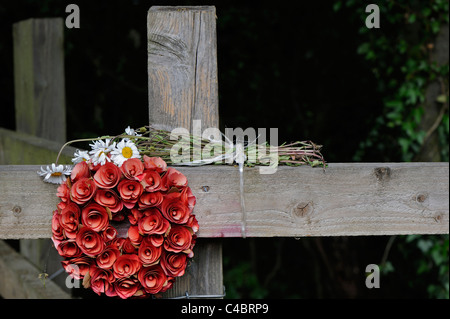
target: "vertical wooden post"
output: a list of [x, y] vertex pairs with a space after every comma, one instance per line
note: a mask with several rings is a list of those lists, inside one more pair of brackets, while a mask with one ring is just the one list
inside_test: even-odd
[[[66, 122], [63, 37], [63, 18], [47, 18], [45, 19], [30, 19], [18, 22], [13, 25], [15, 102], [16, 120], [16, 131], [27, 133], [31, 135], [62, 143], [66, 143]], [[46, 268], [47, 273], [51, 274], [61, 268], [61, 258], [53, 247], [50, 239], [20, 239], [20, 246], [21, 254], [26, 257], [42, 271]], [[64, 290], [69, 291], [65, 286], [65, 276], [54, 279]], [[44, 164], [41, 159], [35, 157], [35, 164]]]
[[45, 19], [29, 19], [13, 24], [14, 70], [16, 125], [17, 131], [59, 142], [66, 143], [66, 123], [64, 69], [63, 34], [63, 18], [49, 18]]
[[[151, 7], [148, 13], [148, 60], [149, 116], [150, 124], [157, 128], [170, 130], [176, 127], [181, 127], [191, 130], [194, 120], [201, 120], [202, 128], [213, 127], [218, 127], [219, 122], [218, 101], [218, 91], [215, 7], [211, 6], [189, 7], [157, 7]], [[182, 278], [178, 278], [173, 288], [165, 294], [165, 297], [184, 296], [186, 292], [190, 295], [219, 295], [223, 293], [222, 254], [221, 242], [209, 240], [198, 240], [194, 251], [195, 255], [186, 272]], [[200, 190], [192, 189], [194, 194]]]

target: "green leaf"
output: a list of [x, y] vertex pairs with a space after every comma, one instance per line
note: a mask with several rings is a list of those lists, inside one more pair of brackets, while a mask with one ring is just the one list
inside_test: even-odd
[[417, 244], [418, 247], [423, 253], [427, 253], [433, 245], [433, 242], [431, 240], [421, 239], [420, 239]]

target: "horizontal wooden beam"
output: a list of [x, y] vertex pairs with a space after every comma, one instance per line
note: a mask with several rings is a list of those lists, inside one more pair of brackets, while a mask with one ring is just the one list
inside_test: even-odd
[[40, 271], [24, 257], [8, 245], [4, 241], [0, 240], [0, 273], [2, 276], [0, 282], [0, 295], [2, 298], [39, 299], [68, 299], [72, 297], [64, 291], [51, 280], [47, 279], [45, 281], [45, 286], [39, 277]]
[[[23, 165], [39, 163], [46, 163], [50, 164], [56, 160], [57, 155], [64, 143], [57, 142], [31, 135], [26, 133], [9, 130], [0, 127], [0, 163], [5, 164], [19, 164]], [[71, 160], [76, 149], [76, 148], [68, 146], [63, 149], [59, 163], [64, 164], [72, 164]]]
[[[332, 163], [324, 172], [321, 168], [301, 167], [279, 167], [275, 174], [260, 175], [258, 168], [245, 168], [244, 173], [244, 193], [246, 217], [246, 235], [250, 237], [263, 237], [286, 236], [292, 237], [315, 236], [389, 235], [396, 234], [449, 234], [449, 163]], [[58, 202], [55, 185], [44, 183], [36, 173], [40, 166], [0, 166], [0, 238], [45, 238], [51, 235], [51, 216]], [[178, 167], [186, 176], [197, 200], [194, 211], [200, 224], [199, 237], [241, 237], [242, 218], [239, 185], [239, 172], [236, 167], [224, 166]]]

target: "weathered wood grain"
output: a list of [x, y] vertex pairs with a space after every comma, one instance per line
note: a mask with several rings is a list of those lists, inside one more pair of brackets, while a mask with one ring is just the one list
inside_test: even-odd
[[[170, 130], [175, 127], [190, 128], [193, 120], [202, 119], [203, 124], [218, 122], [218, 87], [216, 41], [216, 22], [215, 7], [211, 6], [187, 7], [163, 7], [155, 6], [150, 8], [147, 21], [148, 43], [148, 75], [150, 124], [157, 128]], [[219, 125], [213, 125], [205, 127], [216, 127]]]
[[[22, 132], [60, 142], [66, 141], [64, 60], [63, 41], [63, 23], [62, 18], [47, 18], [43, 19], [30, 19], [18, 22], [13, 25], [15, 106], [16, 116], [16, 130]], [[53, 130], [56, 126], [57, 130]]]
[[[54, 163], [60, 150], [64, 143], [57, 142], [34, 136], [21, 132], [17, 132], [2, 128], [0, 128], [0, 165], [29, 165], [39, 163]], [[72, 160], [76, 148], [67, 145], [62, 152], [59, 161], [60, 164], [72, 164], [71, 158]]]
[[0, 279], [0, 294], [3, 298], [38, 299], [69, 299], [70, 295], [65, 292], [52, 281], [47, 279], [44, 284], [38, 277], [41, 271], [33, 265], [25, 258], [10, 247], [4, 241], [0, 241], [0, 274], [2, 275]]
[[[247, 237], [274, 237], [381, 235], [406, 234], [449, 234], [449, 163], [331, 163], [325, 172], [321, 168], [301, 167], [279, 167], [277, 173], [270, 175], [260, 175], [257, 167], [244, 170], [247, 225]], [[51, 236], [51, 217], [57, 203], [56, 186], [42, 182], [36, 172], [40, 166], [0, 166], [0, 238], [42, 238]], [[197, 201], [194, 211], [200, 224], [199, 238], [221, 237], [241, 237], [241, 216], [239, 192], [239, 175], [237, 167], [221, 166], [190, 167], [178, 167], [180, 171], [186, 175]]]
[[[150, 7], [148, 14], [148, 76], [149, 98], [149, 123], [156, 128], [162, 128], [170, 131], [174, 128], [181, 127], [191, 131], [193, 127], [193, 120], [200, 120], [203, 127], [219, 127], [217, 77], [217, 65], [215, 7], [211, 6], [189, 7]], [[222, 261], [221, 242], [200, 241], [196, 242], [195, 257], [184, 276], [178, 279], [170, 290], [163, 294], [164, 297], [174, 297], [183, 296], [187, 292], [191, 295], [221, 295], [223, 288]]]

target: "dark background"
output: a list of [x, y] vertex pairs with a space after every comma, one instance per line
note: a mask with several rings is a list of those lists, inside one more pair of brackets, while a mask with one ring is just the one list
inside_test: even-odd
[[[416, 1], [400, 1], [398, 6], [389, 7], [391, 16], [400, 17], [397, 23], [382, 16], [381, 29], [364, 30], [365, 1], [314, 1], [276, 2], [212, 1], [208, 3], [192, 1], [79, 1], [34, 0], [0, 1], [0, 127], [15, 129], [12, 39], [12, 23], [33, 17], [66, 17], [65, 7], [72, 2], [80, 6], [81, 29], [64, 29], [66, 93], [68, 140], [120, 133], [128, 126], [139, 127], [148, 124], [146, 15], [151, 5], [216, 5], [217, 17], [220, 127], [277, 127], [280, 141], [312, 140], [323, 146], [323, 154], [328, 162], [362, 162], [405, 161], [421, 152], [420, 145], [414, 149], [415, 137], [407, 135], [412, 145], [405, 149], [401, 140], [405, 135], [402, 125], [388, 125], [386, 97], [396, 98], [397, 89], [405, 78], [396, 54], [385, 47], [379, 55], [383, 60], [371, 59], [364, 50], [363, 43], [373, 44], [375, 49], [384, 46], [375, 41], [383, 37], [395, 44], [409, 29], [402, 17], [425, 8], [435, 2], [441, 6], [435, 12], [446, 11], [442, 1], [432, 1], [423, 5]], [[373, 297], [404, 298], [448, 297], [448, 236], [415, 236], [379, 237], [366, 237], [223, 239], [224, 275], [228, 297], [255, 298], [369, 298]], [[381, 288], [369, 290], [364, 285], [366, 264], [383, 264]], [[448, 129], [448, 107], [440, 129], [441, 161], [448, 161], [448, 130]], [[433, 42], [437, 34], [421, 35], [420, 41]], [[381, 72], [391, 60], [396, 69], [385, 74]], [[390, 87], [382, 84], [388, 83], [388, 76], [397, 82]], [[406, 102], [401, 114], [410, 114]], [[386, 0], [379, 5], [388, 7]]]

